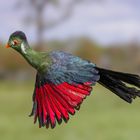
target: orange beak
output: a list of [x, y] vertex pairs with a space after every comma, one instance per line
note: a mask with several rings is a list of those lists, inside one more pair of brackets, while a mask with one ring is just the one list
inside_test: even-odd
[[10, 48], [10, 45], [8, 44], [4, 47], [9, 48]]

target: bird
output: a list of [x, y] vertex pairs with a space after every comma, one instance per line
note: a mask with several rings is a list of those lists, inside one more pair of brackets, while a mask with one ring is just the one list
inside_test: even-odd
[[36, 77], [34, 90], [32, 98], [33, 105], [30, 116], [34, 116], [34, 123], [38, 122], [39, 128], [43, 127], [50, 128], [55, 128], [56, 124], [60, 124], [63, 122], [68, 122], [70, 115], [74, 115], [76, 111], [80, 109], [81, 104], [86, 97], [89, 96], [97, 82], [115, 94], [128, 103], [132, 103], [133, 99], [140, 96], [140, 77], [139, 75], [121, 72], [110, 70], [103, 68], [99, 67], [95, 64], [89, 60], [85, 60], [79, 57], [63, 51], [59, 51], [41, 52], [36, 51], [31, 48], [26, 37], [25, 33], [21, 31], [16, 31], [10, 35], [6, 48], [12, 48], [22, 55], [25, 59], [32, 67], [36, 69]]

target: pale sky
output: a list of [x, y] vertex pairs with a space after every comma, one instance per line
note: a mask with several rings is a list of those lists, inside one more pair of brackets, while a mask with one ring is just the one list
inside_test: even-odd
[[[73, 11], [73, 16], [62, 24], [45, 33], [45, 38], [50, 39], [62, 39], [73, 38], [79, 36], [86, 36], [102, 44], [106, 44], [118, 42], [128, 42], [133, 41], [135, 40], [140, 41], [140, 0], [104, 0], [107, 2], [81, 4], [76, 7]], [[15, 31], [18, 30], [23, 30], [27, 35], [30, 41], [35, 41], [35, 32], [34, 27], [26, 27], [22, 22], [23, 15], [25, 12], [21, 10], [17, 11], [14, 10], [14, 4], [17, 0], [6, 0], [4, 1], [0, 1], [0, 39], [4, 40], [8, 40], [10, 34]], [[51, 17], [54, 13], [51, 12], [47, 14]]]

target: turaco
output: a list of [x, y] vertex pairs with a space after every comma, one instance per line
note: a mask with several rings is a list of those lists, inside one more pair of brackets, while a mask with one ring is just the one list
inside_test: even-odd
[[[34, 124], [38, 119], [39, 127], [43, 127], [50, 128], [48, 127], [54, 128], [57, 121], [60, 125], [63, 119], [66, 123], [69, 119], [69, 114], [74, 115], [76, 110], [79, 110], [81, 104], [86, 97], [91, 94], [92, 88], [97, 82], [103, 86], [111, 91], [125, 101], [129, 103], [138, 96], [140, 98], [140, 90], [137, 89], [140, 88], [140, 76], [132, 74], [113, 71], [97, 67], [94, 63], [91, 62], [72, 55], [68, 53], [60, 51], [44, 52], [38, 52], [32, 49], [29, 45], [27, 39], [25, 35], [22, 31], [15, 31], [10, 37], [8, 43], [6, 47], [8, 48], [10, 47], [14, 49], [20, 53], [27, 61], [31, 66], [35, 68], [37, 72], [35, 86], [33, 96], [33, 107], [30, 116], [34, 116]], [[127, 87], [129, 83], [131, 86]]]

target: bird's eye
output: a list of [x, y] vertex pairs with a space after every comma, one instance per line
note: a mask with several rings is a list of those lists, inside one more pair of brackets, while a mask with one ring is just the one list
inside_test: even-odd
[[12, 42], [12, 46], [13, 44], [14, 46], [20, 43], [16, 40], [13, 40]]

